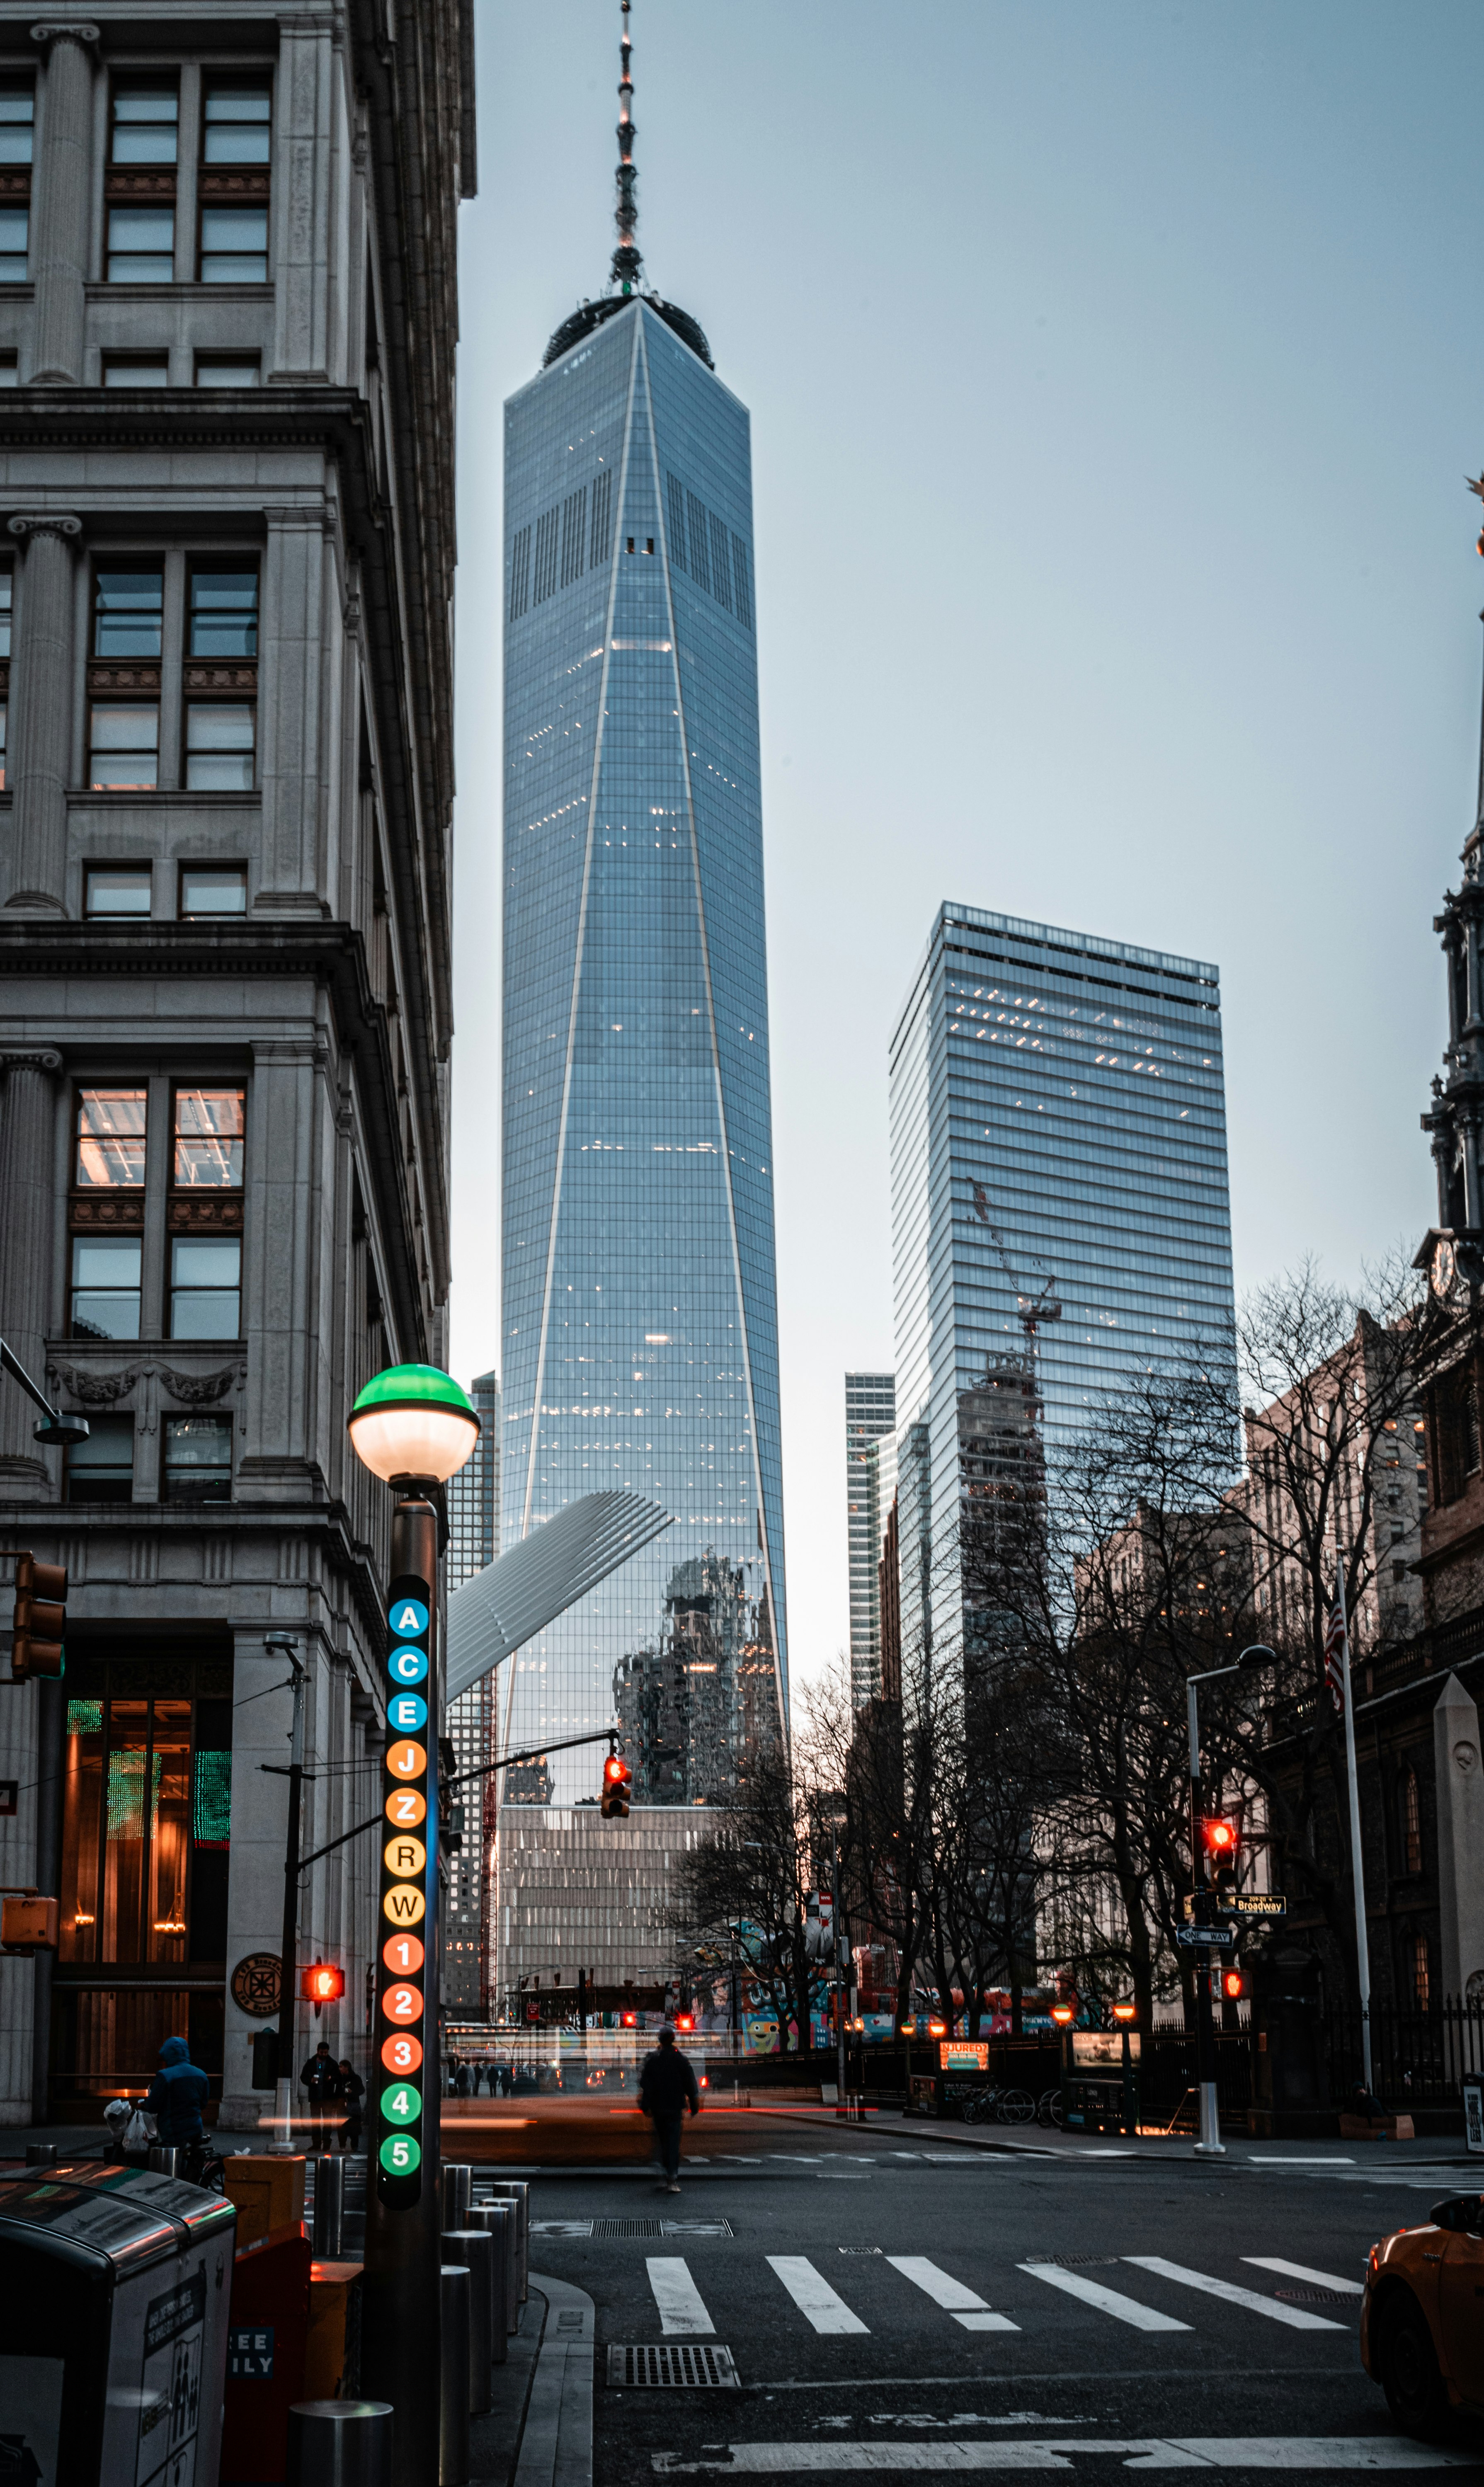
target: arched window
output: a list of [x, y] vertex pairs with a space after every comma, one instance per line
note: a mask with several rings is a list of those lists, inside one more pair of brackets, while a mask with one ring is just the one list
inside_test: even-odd
[[1418, 1933], [1412, 1938], [1413, 1996], [1414, 2007], [1420, 2011], [1429, 2008], [1430, 1993], [1430, 1956], [1428, 1940], [1425, 1934]]
[[1403, 1870], [1409, 1875], [1419, 1875], [1422, 1870], [1422, 1850], [1418, 1780], [1414, 1769], [1409, 1765], [1402, 1772], [1399, 1786], [1399, 1803]]

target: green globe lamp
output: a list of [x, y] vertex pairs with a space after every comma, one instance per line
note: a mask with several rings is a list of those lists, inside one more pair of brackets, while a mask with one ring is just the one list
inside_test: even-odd
[[347, 1422], [353, 1449], [371, 1473], [404, 1491], [441, 1485], [462, 1467], [474, 1450], [481, 1429], [480, 1418], [466, 1393], [447, 1373], [430, 1365], [411, 1363], [389, 1368], [373, 1378], [358, 1394]]

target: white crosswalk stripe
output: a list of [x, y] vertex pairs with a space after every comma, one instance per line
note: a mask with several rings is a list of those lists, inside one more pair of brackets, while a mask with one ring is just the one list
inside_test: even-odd
[[1009, 2318], [989, 2308], [986, 2301], [923, 2256], [890, 2255], [886, 2257], [890, 2265], [929, 2296], [938, 2305], [949, 2312], [962, 2327], [972, 2332], [1016, 2332], [1021, 2328]]
[[1298, 2306], [1284, 2304], [1158, 2256], [1125, 2256], [1128, 2263], [1182, 2286], [1194, 2289], [1294, 2329], [1308, 2331], [1344, 2330], [1345, 2326]]
[[869, 2328], [858, 2318], [806, 2257], [769, 2255], [767, 2261], [818, 2334], [866, 2334]]
[[1076, 2272], [1051, 2264], [1021, 2263], [1019, 2269], [1092, 2307], [1138, 2330], [1153, 2333], [1189, 2332], [1192, 2327]]
[[1243, 2261], [1255, 2267], [1315, 2285], [1358, 2297], [1363, 2294], [1363, 2282], [1320, 2271], [1277, 2257], [1243, 2256]]
[[649, 2257], [646, 2263], [650, 2283], [661, 2319], [661, 2330], [665, 2337], [714, 2335], [714, 2327], [684, 2257]]

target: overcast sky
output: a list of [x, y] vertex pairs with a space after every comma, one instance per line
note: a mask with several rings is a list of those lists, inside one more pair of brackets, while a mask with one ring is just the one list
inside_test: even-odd
[[[1431, 919], [1474, 813], [1484, 578], [1465, 480], [1484, 463], [1482, 11], [1475, 0], [1190, 0], [1162, 7], [1134, 0], [633, 0], [641, 242], [651, 282], [702, 321], [722, 377], [752, 410], [790, 1631], [795, 1677], [818, 1671], [848, 1640], [842, 1374], [893, 1363], [885, 1114], [886, 1039], [936, 908], [945, 898], [1218, 961], [1222, 974], [1238, 1289], [1314, 1250], [1336, 1276], [1429, 1224], [1434, 1194], [1419, 1117], [1444, 1036], [1444, 992]], [[454, 1370], [464, 1379], [497, 1361], [501, 401], [534, 373], [551, 327], [604, 280], [611, 241], [618, 0], [479, 1], [480, 197], [462, 211]]]

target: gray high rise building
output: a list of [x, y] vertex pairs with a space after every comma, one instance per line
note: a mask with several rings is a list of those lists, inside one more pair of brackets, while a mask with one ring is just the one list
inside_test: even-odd
[[[586, 1491], [628, 1486], [650, 1495], [674, 1516], [671, 1529], [516, 1656], [505, 1680], [504, 1735], [520, 1747], [625, 1720], [639, 1803], [701, 1803], [728, 1794], [758, 1737], [780, 1732], [787, 1679], [749, 423], [694, 320], [644, 287], [634, 241], [627, 35], [620, 131], [619, 231], [609, 292], [575, 311], [550, 340], [542, 371], [506, 406], [505, 852], [502, 1260], [503, 1536], [509, 1546]], [[548, 1782], [560, 1807], [592, 1797], [598, 1762], [581, 1752], [552, 1756]]]
[[890, 1043], [890, 1110], [899, 1439], [903, 1651], [928, 1621], [952, 1635], [963, 1624], [951, 1562], [963, 1495], [1038, 1465], [1136, 1370], [1194, 1357], [1231, 1363], [1234, 1316], [1218, 973], [1213, 964], [946, 904], [938, 915]]
[[[253, 2035], [278, 2020], [291, 1705], [285, 1634], [307, 1678], [302, 1856], [313, 1857], [374, 1814], [384, 1730], [384, 1606], [390, 1497], [351, 1452], [345, 1421], [358, 1387], [393, 1361], [443, 1361], [447, 1297], [455, 359], [459, 199], [473, 188], [472, 9], [448, 0], [310, 0], [150, 12], [114, 0], [55, 21], [2, 1], [0, 19], [0, 359], [6, 555], [0, 573], [12, 730], [0, 820], [0, 1333], [91, 1434], [66, 1457], [34, 1441], [34, 1410], [0, 1383], [0, 1542], [70, 1567], [66, 1678], [0, 1691], [0, 1880], [59, 1896], [58, 1953], [0, 1961], [0, 2122], [77, 2116], [152, 2071], [166, 2033], [186, 2036], [229, 2127], [256, 2131], [267, 2102], [253, 2086]], [[366, 2072], [365, 1977], [375, 1955], [378, 1846], [368, 1831], [308, 1863], [300, 1882], [299, 1958], [339, 1964], [346, 1997], [283, 2032], [294, 2070], [319, 2034]]]
[[853, 1699], [857, 1706], [881, 1691], [882, 1625], [880, 1584], [882, 1540], [895, 1487], [895, 1376], [889, 1373], [847, 1373], [845, 1381], [851, 1674]]

